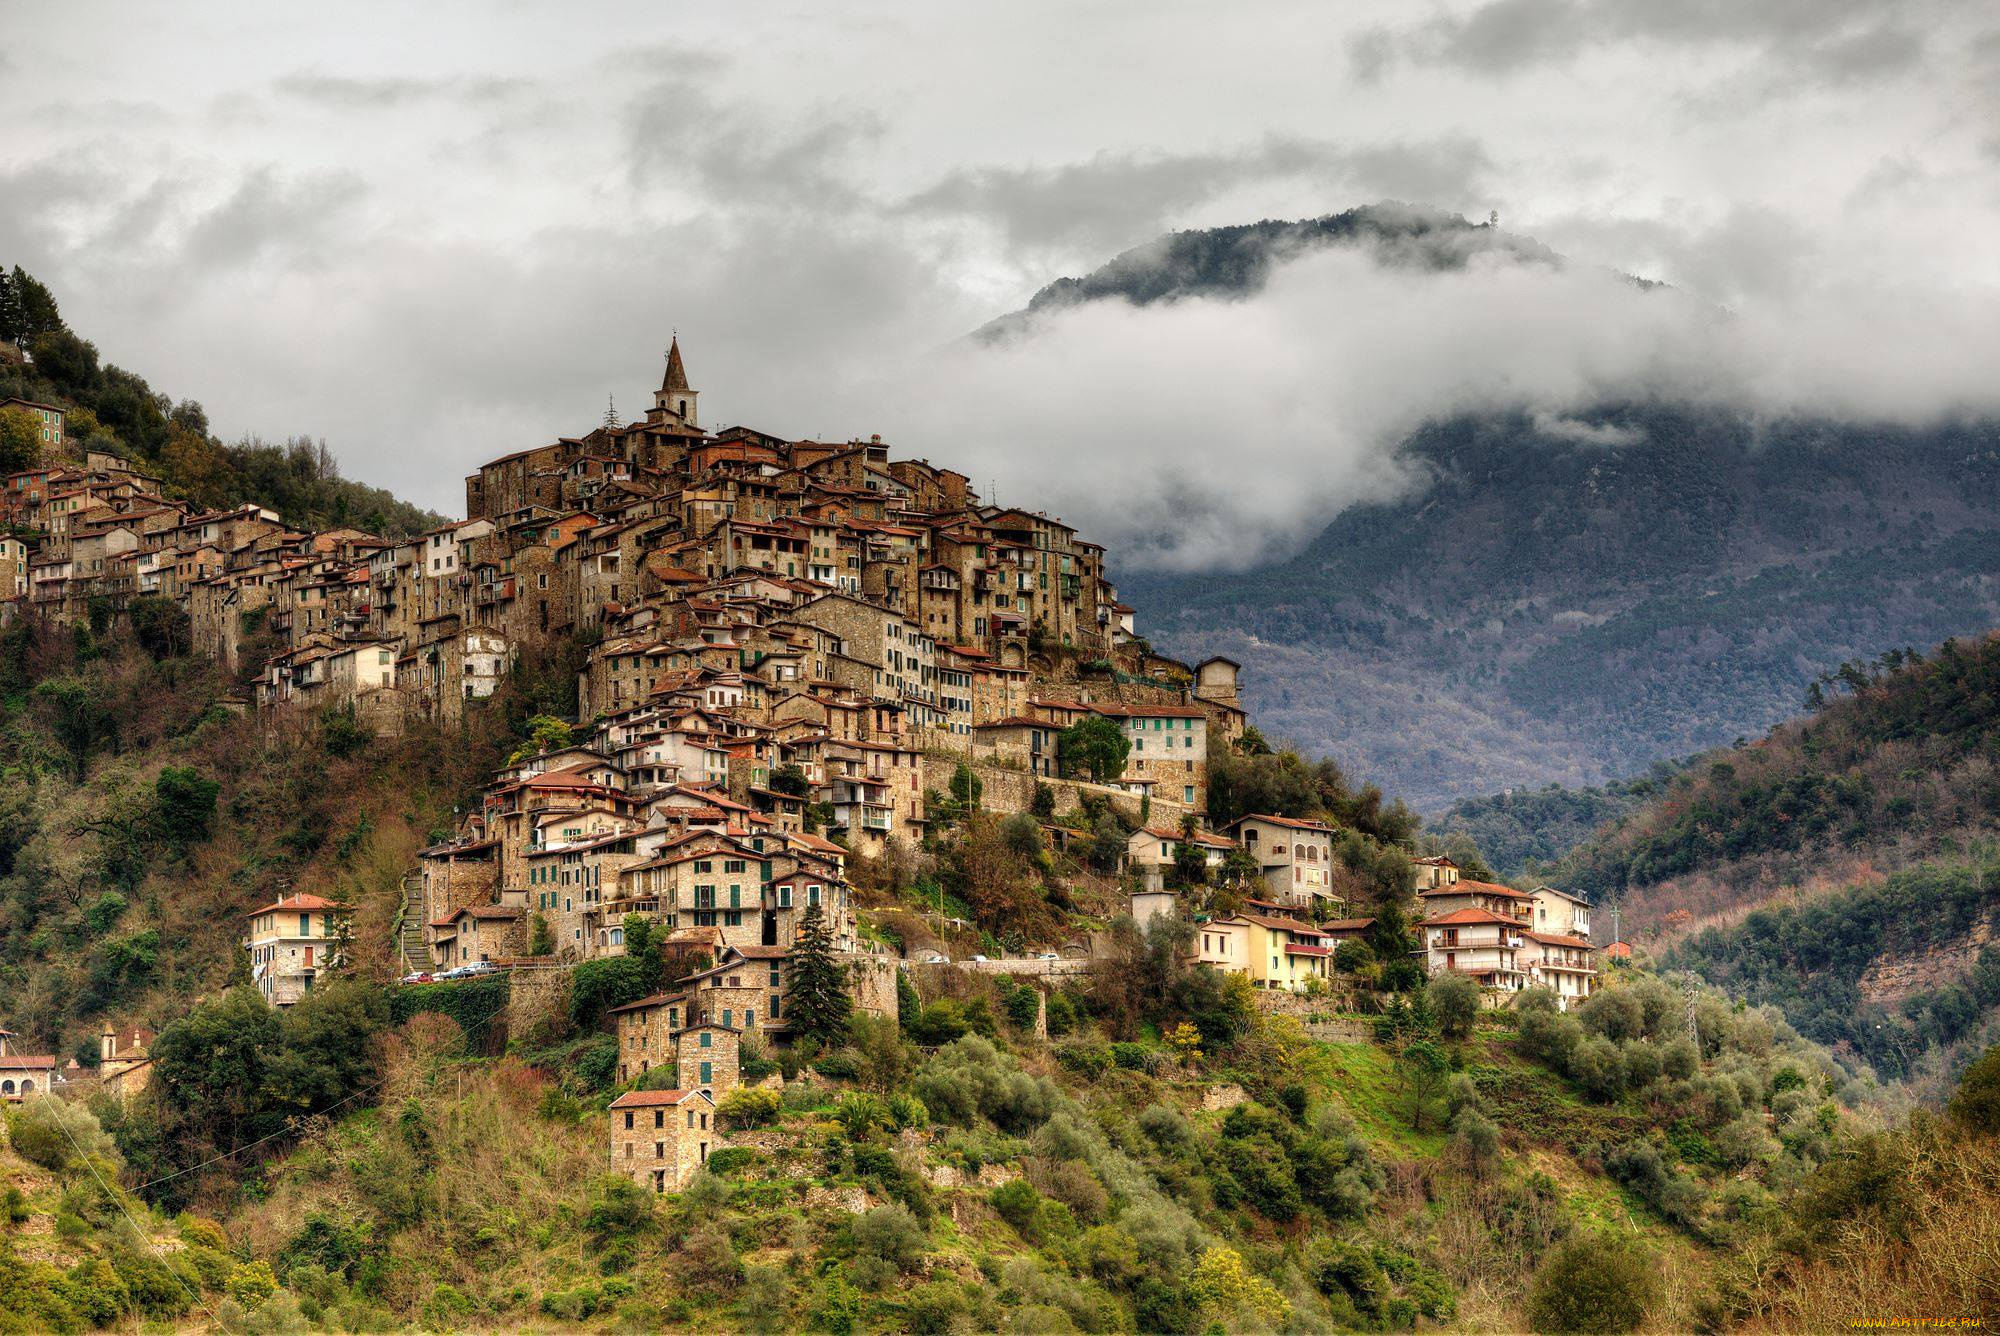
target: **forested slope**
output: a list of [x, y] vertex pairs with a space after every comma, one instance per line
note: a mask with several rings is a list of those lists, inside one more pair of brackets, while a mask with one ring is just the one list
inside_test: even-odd
[[1810, 684], [1817, 712], [1774, 729], [1759, 741], [1697, 757], [1637, 807], [1543, 870], [1552, 880], [1621, 906], [1628, 935], [1667, 949], [1665, 957], [1755, 1001], [1778, 1005], [1802, 1031], [1892, 1078], [1910, 1078], [1934, 1093], [2000, 1030], [2000, 956], [1986, 948], [2000, 917], [2000, 867], [1993, 842], [2000, 831], [2000, 637], [1949, 640], [1927, 656], [1899, 650], [1871, 664], [1850, 663]]

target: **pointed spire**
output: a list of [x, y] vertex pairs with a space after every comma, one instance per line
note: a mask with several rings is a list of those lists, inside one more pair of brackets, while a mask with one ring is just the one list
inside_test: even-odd
[[686, 391], [690, 388], [678, 344], [676, 330], [667, 354], [666, 370], [662, 390], [667, 392], [678, 391]]

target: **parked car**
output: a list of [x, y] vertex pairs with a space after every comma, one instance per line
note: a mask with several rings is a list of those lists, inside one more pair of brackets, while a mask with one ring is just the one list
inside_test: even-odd
[[477, 977], [500, 972], [500, 967], [489, 961], [477, 961], [462, 967], [461, 972], [462, 977]]
[[941, 953], [933, 951], [925, 954], [919, 963], [933, 965], [950, 963], [950, 957]]
[[983, 954], [976, 954], [972, 957], [972, 961], [979, 963], [990, 963], [987, 956]]
[[1042, 952], [1037, 958], [1042, 960], [1049, 961], [1056, 960], [1060, 958], [1055, 952]]
[[419, 971], [403, 976], [399, 982], [403, 984], [420, 984], [434, 982], [436, 977], [430, 972]]

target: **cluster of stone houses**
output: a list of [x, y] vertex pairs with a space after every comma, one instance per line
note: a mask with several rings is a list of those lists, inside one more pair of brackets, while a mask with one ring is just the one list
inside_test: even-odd
[[[1309, 991], [1330, 977], [1333, 955], [1344, 940], [1373, 938], [1375, 918], [1343, 916], [1346, 906], [1330, 887], [1331, 828], [1319, 822], [1252, 815], [1228, 826], [1235, 840], [1197, 829], [1192, 836], [1210, 869], [1219, 868], [1237, 848], [1255, 855], [1259, 870], [1258, 889], [1234, 914], [1196, 914], [1192, 958], [1201, 967], [1242, 975], [1260, 990]], [[1440, 855], [1414, 858], [1421, 911], [1411, 948], [1433, 977], [1455, 973], [1475, 980], [1495, 1006], [1530, 988], [1546, 988], [1566, 1011], [1592, 994], [1597, 986], [1588, 902], [1578, 895], [1546, 885], [1529, 892], [1463, 878], [1453, 859]], [[1164, 885], [1164, 874], [1185, 838], [1177, 831], [1146, 827], [1131, 835], [1128, 858], [1146, 885], [1132, 896], [1133, 917], [1143, 926], [1155, 916], [1180, 912], [1180, 895]]]
[[[1234, 663], [1219, 658], [1192, 669], [1147, 651], [1105, 574], [1104, 549], [1047, 514], [983, 503], [964, 475], [918, 460], [892, 460], [882, 441], [790, 441], [747, 428], [703, 429], [677, 341], [645, 418], [495, 459], [466, 480], [467, 518], [403, 541], [350, 529], [300, 533], [257, 506], [204, 514], [163, 496], [157, 479], [100, 452], [8, 477], [0, 505], [15, 537], [0, 543], [0, 612], [80, 619], [97, 599], [159, 594], [188, 611], [195, 647], [254, 679], [260, 708], [347, 706], [378, 730], [418, 717], [450, 721], [496, 689], [518, 654], [536, 643], [578, 638], [592, 643], [579, 680], [580, 718], [601, 723], [600, 748], [638, 783], [716, 785], [765, 807], [825, 805], [823, 829], [865, 853], [921, 825], [925, 759], [1054, 778], [1060, 730], [1094, 714], [1113, 720], [1132, 744], [1126, 766], [1102, 784], [1167, 820], [1206, 808], [1208, 736], [1241, 734]], [[1004, 784], [991, 805], [1018, 811], [1028, 796]], [[772, 787], [795, 768], [807, 786]]]

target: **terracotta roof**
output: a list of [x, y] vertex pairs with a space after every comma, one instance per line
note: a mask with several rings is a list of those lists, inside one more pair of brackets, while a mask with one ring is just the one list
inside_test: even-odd
[[1315, 821], [1263, 814], [1251, 814], [1239, 818], [1229, 824], [1233, 827], [1252, 821], [1276, 825], [1288, 828], [1331, 833], [1333, 828], [1327, 824]]
[[1156, 827], [1145, 827], [1143, 832], [1160, 839], [1178, 841], [1191, 838], [1194, 843], [1214, 848], [1231, 849], [1235, 847], [1232, 841], [1208, 831], [1197, 831], [1193, 837], [1185, 837], [1176, 829]]
[[1090, 707], [1097, 713], [1108, 716], [1178, 718], [1195, 718], [1202, 717], [1204, 710], [1192, 706], [1103, 704]]
[[1523, 901], [1532, 901], [1532, 896], [1503, 885], [1462, 879], [1452, 885], [1421, 891], [1419, 897], [1447, 897], [1466, 894], [1481, 894], [1491, 897]]
[[1587, 940], [1570, 935], [1538, 932], [1524, 929], [1524, 935], [1530, 939], [1544, 944], [1576, 947], [1588, 950], [1593, 949], [1591, 944]]
[[673, 1003], [685, 1002], [688, 998], [685, 990], [671, 993], [659, 993], [622, 1006], [611, 1009], [607, 1014], [618, 1014], [631, 1011], [651, 1009]]
[[54, 1056], [34, 1055], [9, 1055], [0, 1057], [0, 1070], [51, 1070], [57, 1066], [57, 1060]]
[[713, 1099], [702, 1090], [684, 1089], [667, 1089], [629, 1092], [618, 1097], [608, 1107], [612, 1109], [671, 1106], [677, 1105], [694, 1096]]
[[347, 909], [346, 905], [311, 894], [298, 894], [246, 912], [244, 917], [252, 917], [273, 911], [301, 911]]
[[1526, 926], [1515, 919], [1478, 908], [1466, 907], [1442, 916], [1423, 920], [1419, 926], [1440, 926], [1491, 923], [1499, 924], [1524, 930]]
[[1319, 925], [1323, 932], [1362, 931], [1372, 926], [1375, 921], [1374, 917], [1363, 917], [1365, 918], [1329, 920]]

